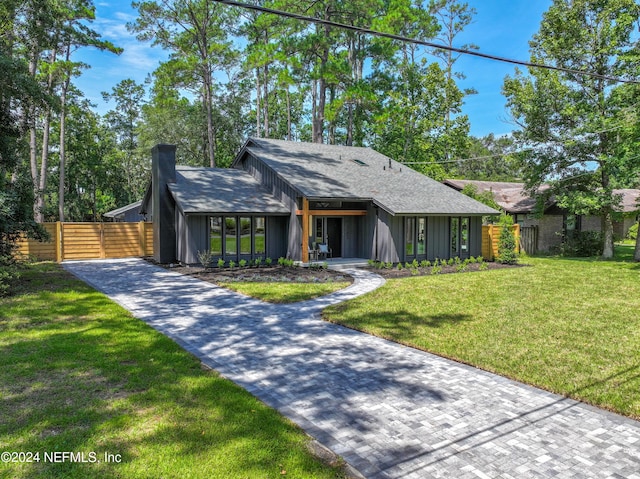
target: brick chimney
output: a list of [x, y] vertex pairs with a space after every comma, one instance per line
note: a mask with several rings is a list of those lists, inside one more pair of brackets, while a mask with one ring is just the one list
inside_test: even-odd
[[158, 144], [152, 148], [152, 198], [154, 260], [162, 264], [175, 262], [177, 255], [177, 246], [175, 219], [175, 203], [169, 191], [168, 184], [176, 182], [176, 161], [175, 157], [176, 145]]

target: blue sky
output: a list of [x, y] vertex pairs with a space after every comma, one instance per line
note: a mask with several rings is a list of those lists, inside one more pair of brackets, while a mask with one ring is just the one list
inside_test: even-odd
[[[126, 23], [135, 20], [136, 11], [130, 7], [130, 0], [96, 0], [96, 19], [92, 27], [106, 38], [124, 49], [124, 53], [119, 56], [109, 53], [86, 49], [77, 52], [75, 58], [93, 66], [74, 82], [88, 99], [97, 105], [98, 112], [105, 113], [110, 107], [103, 102], [100, 92], [109, 91], [121, 80], [131, 78], [140, 83], [167, 57], [166, 53], [147, 44], [139, 42], [126, 30]], [[499, 56], [524, 60], [529, 60], [528, 41], [538, 30], [542, 15], [550, 6], [552, 0], [467, 0], [477, 11], [474, 21], [458, 38], [456, 46], [471, 43], [477, 44], [482, 52]], [[505, 100], [501, 93], [501, 87], [505, 76], [514, 72], [514, 65], [463, 55], [456, 64], [456, 68], [468, 77], [458, 85], [465, 88], [473, 87], [478, 93], [467, 98], [464, 111], [470, 118], [472, 136], [483, 136], [490, 133], [499, 135], [511, 132], [515, 128], [508, 120], [508, 113], [505, 109]]]

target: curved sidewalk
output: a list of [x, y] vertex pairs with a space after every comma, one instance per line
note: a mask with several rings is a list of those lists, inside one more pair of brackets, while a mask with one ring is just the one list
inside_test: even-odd
[[171, 337], [204, 362], [284, 414], [368, 478], [540, 478], [618, 478], [640, 479], [640, 423], [593, 407], [442, 358], [320, 320], [320, 309], [378, 286], [374, 275], [356, 271], [357, 281], [347, 289], [319, 299], [287, 306], [268, 304], [149, 264], [137, 259], [63, 263], [64, 268], [112, 298], [142, 320]]

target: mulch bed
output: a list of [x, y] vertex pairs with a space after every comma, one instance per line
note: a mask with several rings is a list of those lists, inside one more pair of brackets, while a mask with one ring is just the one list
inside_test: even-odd
[[[368, 267], [362, 268], [375, 273], [387, 279], [404, 278], [414, 276], [427, 276], [431, 275], [431, 267], [422, 268], [422, 267], [412, 269], [404, 267], [399, 271], [396, 266], [395, 266], [390, 269]], [[465, 271], [458, 271], [458, 265], [446, 266], [442, 266], [441, 270], [438, 274], [445, 274], [480, 271], [480, 264], [474, 263], [476, 264], [467, 264]], [[486, 270], [490, 270], [510, 268], [516, 268], [526, 266], [521, 264], [511, 265], [503, 264], [495, 262], [483, 262], [486, 266]]]
[[[273, 266], [221, 268], [204, 268], [200, 266], [168, 265], [160, 265], [161, 266], [175, 272], [191, 276], [201, 280], [217, 284], [228, 282], [279, 282], [312, 283], [342, 281], [348, 281], [353, 282], [353, 278], [344, 272], [317, 268], [289, 267], [277, 265]], [[406, 268], [399, 270], [395, 266], [390, 269], [381, 269], [370, 267], [361, 268], [377, 274], [387, 279], [401, 278], [415, 276], [427, 276], [432, 274], [430, 267], [414, 269]], [[494, 262], [484, 262], [487, 270], [521, 267], [525, 265], [507, 265]], [[457, 264], [450, 266], [442, 266], [439, 274], [459, 273]], [[464, 272], [480, 271], [480, 264], [468, 264]], [[145, 258], [156, 265], [152, 258]]]
[[204, 268], [200, 266], [166, 265], [158, 265], [175, 272], [191, 276], [201, 280], [217, 284], [228, 282], [279, 282], [312, 283], [353, 281], [352, 277], [342, 272], [324, 269], [314, 269], [298, 267], [286, 267], [278, 265], [274, 266], [221, 268]]

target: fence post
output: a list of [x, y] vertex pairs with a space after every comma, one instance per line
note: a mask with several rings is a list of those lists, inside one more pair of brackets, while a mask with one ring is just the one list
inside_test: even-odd
[[146, 232], [145, 223], [144, 221], [140, 221], [139, 223], [138, 221], [138, 234], [139, 254], [140, 258], [145, 256], [146, 246]]
[[63, 238], [63, 228], [62, 224], [59, 220], [56, 224], [54, 239], [55, 254], [56, 262], [60, 264], [63, 260], [64, 251]]
[[104, 223], [101, 222], [97, 224], [99, 224], [100, 240], [100, 258], [102, 259], [106, 258], [105, 238], [104, 227]]

